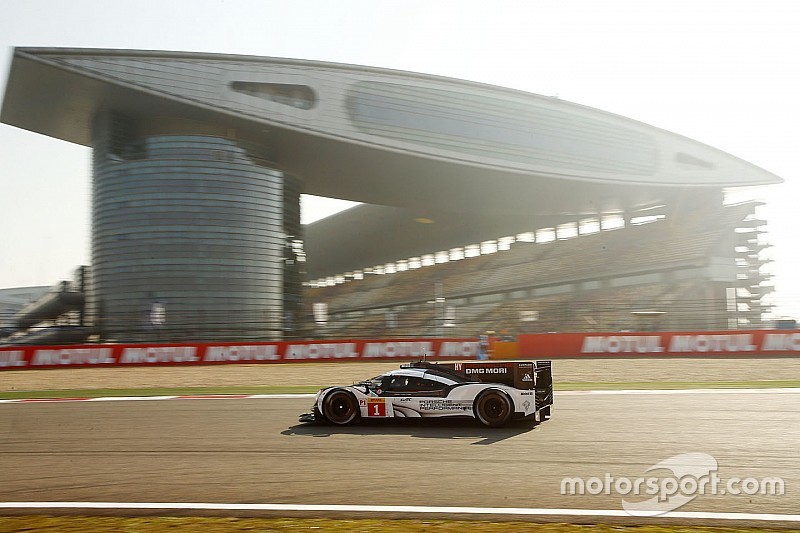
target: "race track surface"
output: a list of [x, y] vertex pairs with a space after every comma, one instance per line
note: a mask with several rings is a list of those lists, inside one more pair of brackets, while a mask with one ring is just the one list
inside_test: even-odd
[[308, 409], [311, 399], [192, 400], [0, 404], [0, 501], [221, 502], [621, 509], [620, 494], [561, 495], [563, 477], [647, 477], [646, 469], [672, 456], [693, 452], [707, 453], [717, 459], [721, 479], [779, 477], [785, 481], [786, 495], [700, 495], [679, 510], [793, 514], [800, 510], [800, 392], [762, 390], [668, 394], [559, 394], [552, 419], [537, 426], [522, 424], [502, 429], [488, 429], [469, 421], [371, 422], [345, 428], [297, 424], [297, 415]]

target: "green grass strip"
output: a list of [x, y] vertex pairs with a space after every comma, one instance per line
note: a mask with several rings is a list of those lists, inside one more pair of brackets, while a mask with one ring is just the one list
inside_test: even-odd
[[[303, 394], [316, 392], [322, 386], [218, 386], [213, 387], [145, 388], [107, 389], [81, 389], [18, 391], [0, 391], [0, 399], [41, 398], [85, 398], [135, 396], [158, 396], [268, 394]], [[758, 388], [800, 388], [800, 380], [770, 380], [768, 381], [738, 381], [644, 382], [563, 382], [555, 384], [555, 390], [560, 391], [603, 390], [644, 390], [715, 389]]]

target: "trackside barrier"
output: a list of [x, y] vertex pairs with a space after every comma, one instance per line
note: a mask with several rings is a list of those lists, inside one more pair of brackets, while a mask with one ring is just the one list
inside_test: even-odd
[[490, 346], [489, 351], [490, 359], [514, 359], [519, 358], [519, 343], [516, 341], [506, 341], [494, 340], [490, 342]]
[[673, 332], [529, 334], [518, 336], [518, 358], [539, 358], [601, 356], [690, 356], [729, 355], [800, 355], [800, 330], [730, 330], [724, 331]]
[[[0, 371], [9, 370], [75, 367], [107, 367], [257, 363], [285, 363], [309, 361], [358, 361], [435, 359], [476, 359], [478, 355], [478, 340], [473, 338], [448, 339], [407, 339], [311, 341], [260, 343], [101, 344], [58, 346], [25, 346], [0, 348]], [[496, 343], [492, 352], [493, 358], [551, 359], [561, 357], [760, 355], [800, 355], [800, 330], [737, 330], [729, 331], [622, 333], [594, 333], [532, 334], [518, 335], [516, 343]]]
[[427, 357], [433, 359], [476, 359], [478, 354], [478, 343], [476, 339], [411, 339], [311, 341], [263, 343], [113, 344], [101, 344], [58, 346], [25, 346], [0, 348], [0, 371], [9, 370], [75, 367], [109, 367], [254, 363], [269, 363], [315, 361], [417, 360]]

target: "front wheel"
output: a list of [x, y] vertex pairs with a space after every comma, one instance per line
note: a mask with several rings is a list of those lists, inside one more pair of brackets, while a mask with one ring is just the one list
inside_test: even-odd
[[513, 414], [513, 406], [507, 395], [498, 390], [489, 390], [484, 392], [476, 399], [474, 409], [475, 415], [478, 420], [486, 426], [495, 428], [504, 426], [511, 418]]
[[360, 416], [360, 410], [356, 398], [350, 393], [344, 390], [336, 390], [327, 394], [323, 402], [323, 414], [326, 419], [332, 423], [338, 425], [346, 425], [354, 423]]

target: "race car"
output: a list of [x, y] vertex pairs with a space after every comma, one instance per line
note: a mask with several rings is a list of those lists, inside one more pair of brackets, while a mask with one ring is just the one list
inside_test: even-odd
[[400, 369], [348, 386], [335, 386], [322, 389], [318, 392], [311, 412], [300, 416], [300, 422], [327, 422], [337, 425], [348, 425], [364, 419], [447, 417], [472, 417], [489, 427], [501, 427], [515, 419], [527, 419], [539, 422], [550, 417], [553, 398], [551, 361], [435, 363], [420, 361], [402, 365]]

